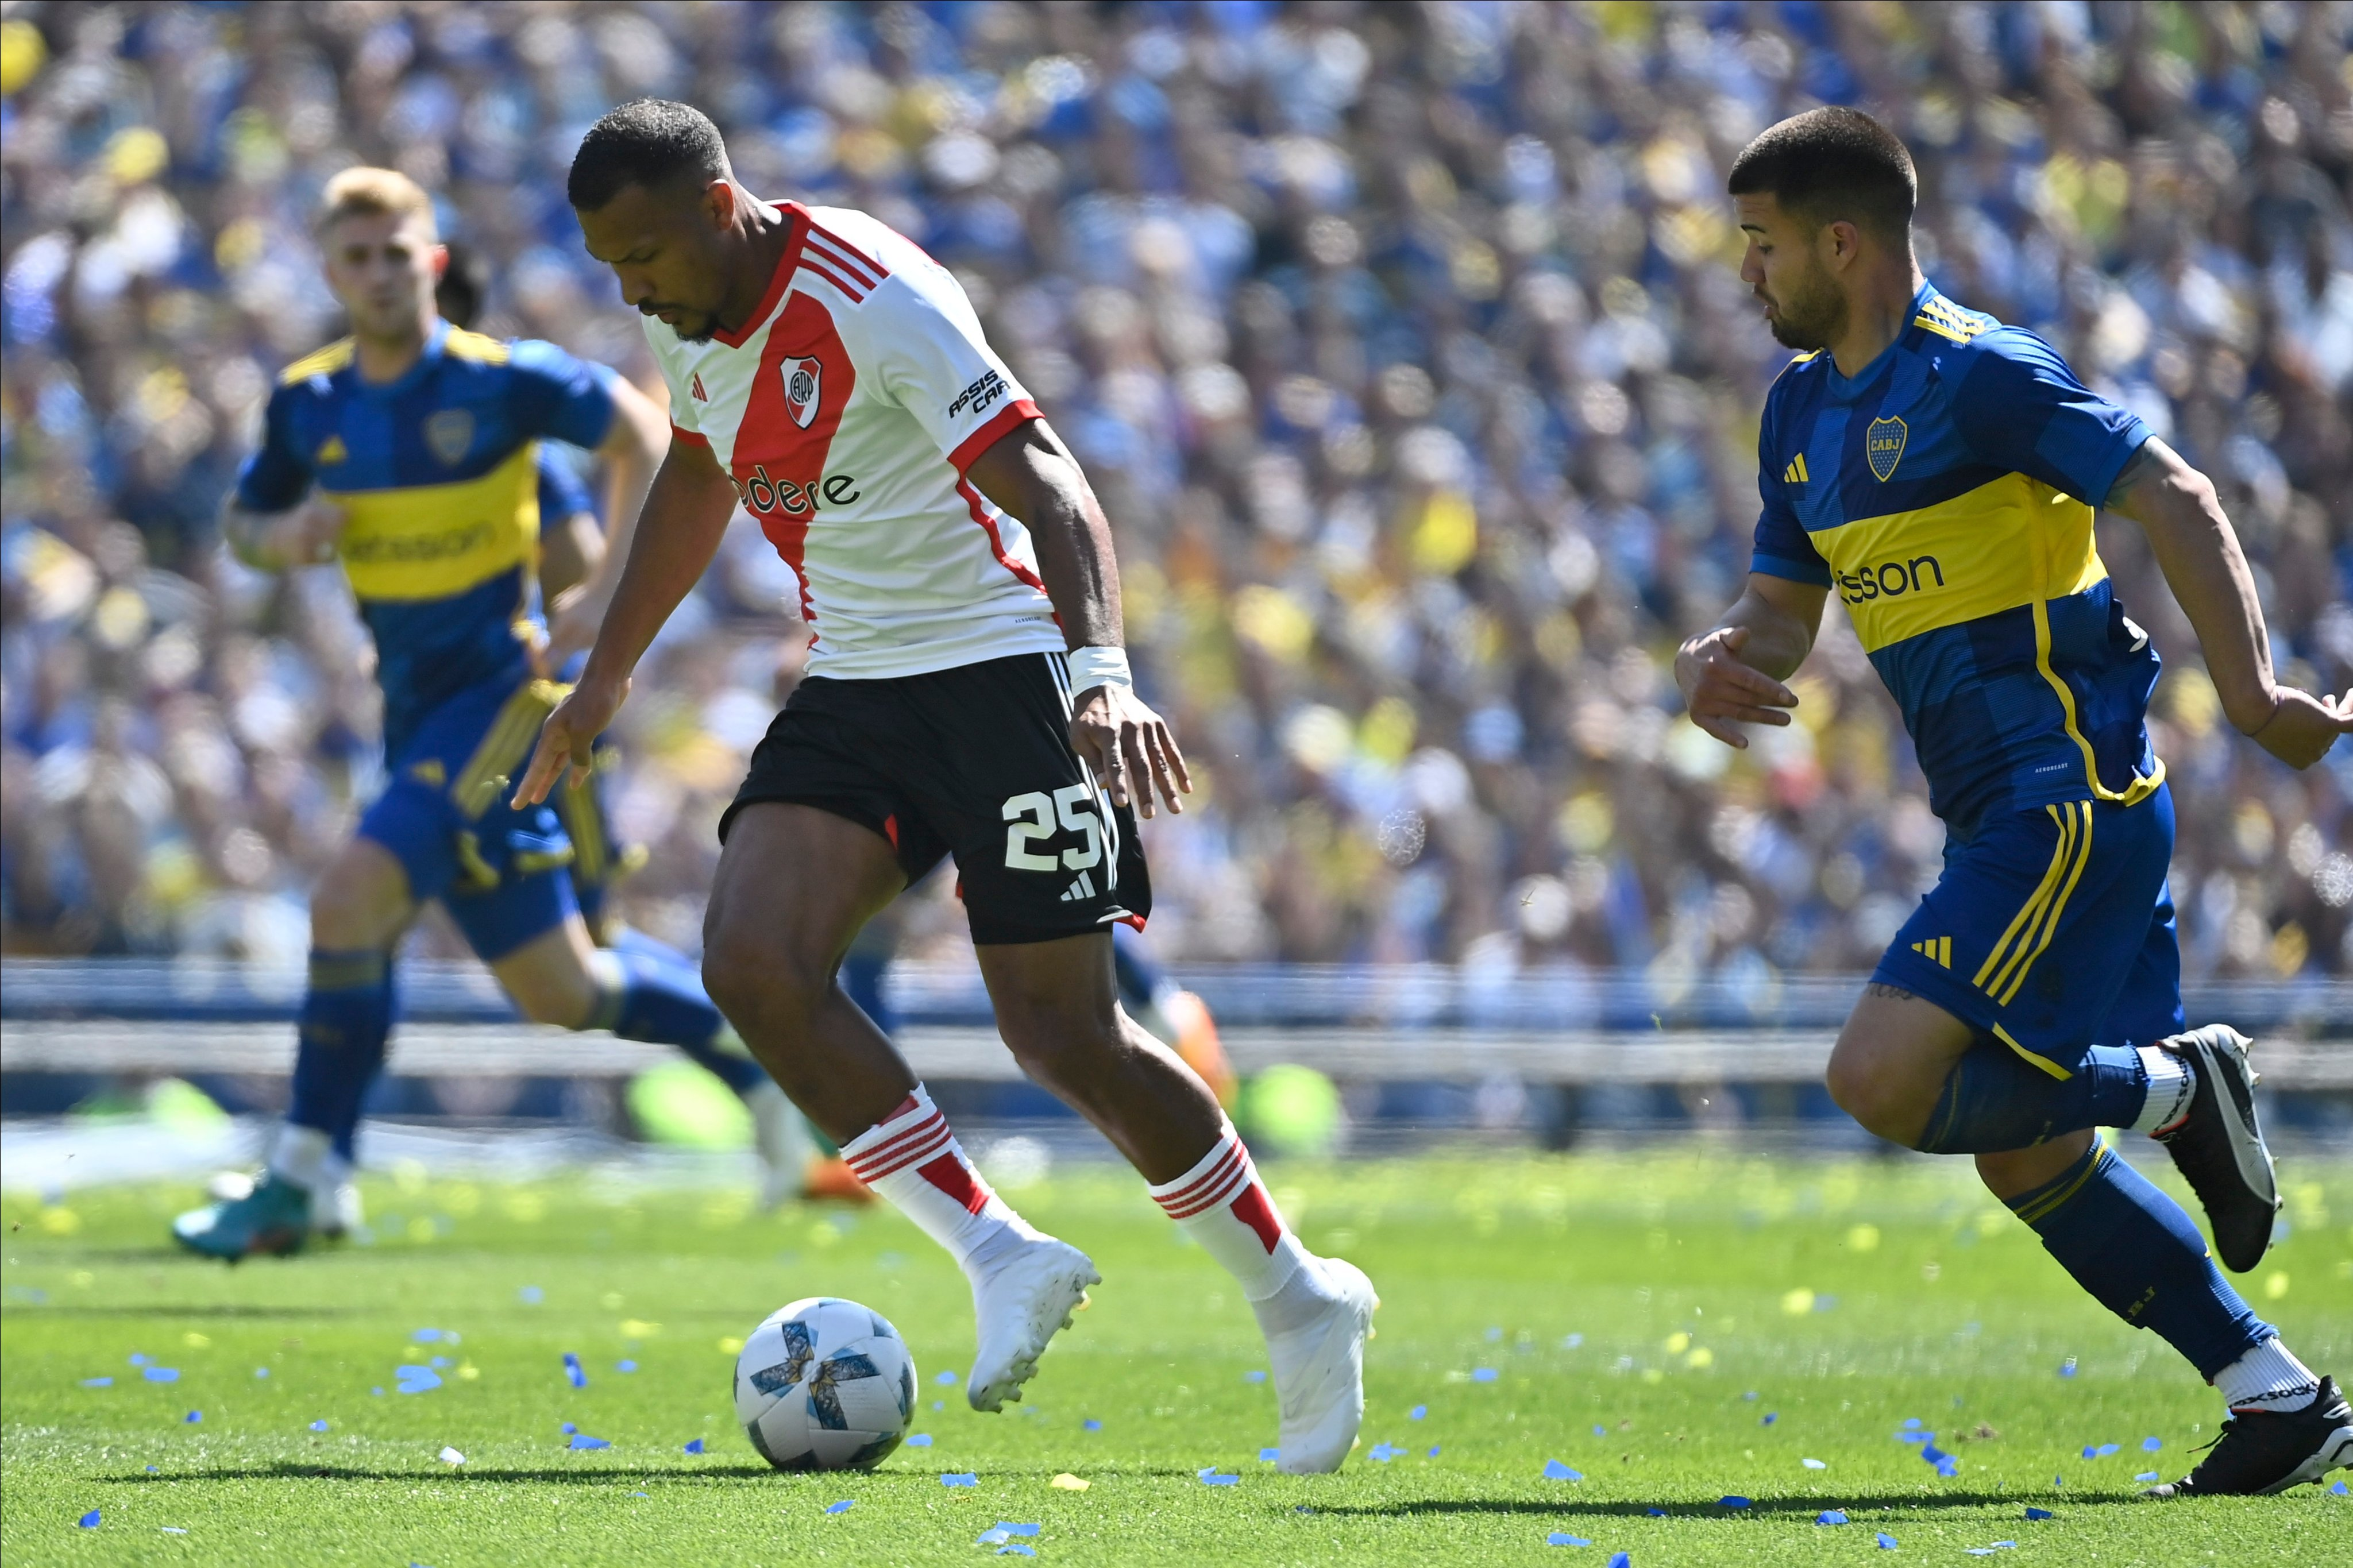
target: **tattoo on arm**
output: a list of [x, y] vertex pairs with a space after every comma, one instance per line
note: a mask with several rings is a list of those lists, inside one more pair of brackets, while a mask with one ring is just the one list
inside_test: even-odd
[[2161, 466], [2157, 454], [2158, 442], [2153, 438], [2143, 442], [2119, 473], [2101, 504], [2105, 510], [2122, 511], [2126, 508], [2128, 493], [2140, 483], [2158, 472]]
[[1866, 994], [1875, 998], [1892, 1000], [1919, 1000], [1915, 994], [1900, 987], [1883, 983], [1871, 982], [1865, 985]]

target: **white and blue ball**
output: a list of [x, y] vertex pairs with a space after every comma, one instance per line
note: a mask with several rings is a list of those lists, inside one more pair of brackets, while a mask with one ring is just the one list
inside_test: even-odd
[[734, 1392], [736, 1414], [755, 1450], [780, 1470], [870, 1469], [900, 1446], [911, 1419], [916, 1386], [913, 1357], [890, 1321], [861, 1304], [836, 1297], [797, 1300], [772, 1314], [748, 1335], [735, 1367]]

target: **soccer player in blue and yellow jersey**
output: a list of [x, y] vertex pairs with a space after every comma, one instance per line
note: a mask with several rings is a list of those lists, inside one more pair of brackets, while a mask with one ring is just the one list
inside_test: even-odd
[[438, 899], [521, 1010], [534, 1021], [679, 1046], [738, 1088], [758, 1123], [784, 1124], [796, 1113], [733, 1039], [691, 965], [672, 952], [602, 952], [591, 942], [566, 872], [575, 850], [554, 809], [511, 807], [508, 784], [562, 689], [543, 677], [547, 655], [535, 580], [542, 438], [596, 449], [615, 475], [615, 519], [631, 520], [668, 437], [664, 413], [623, 379], [542, 342], [501, 342], [450, 327], [436, 315], [433, 287], [444, 258], [428, 197], [395, 171], [354, 168], [328, 183], [319, 230], [329, 283], [350, 317], [353, 335], [288, 367], [268, 407], [265, 439], [224, 507], [223, 531], [240, 559], [269, 570], [340, 559], [376, 643], [389, 783], [313, 890], [311, 953], [289, 1115], [252, 1189], [179, 1216], [173, 1232], [190, 1249], [224, 1258], [300, 1250], [347, 1182], [361, 1101], [382, 1068], [395, 1007], [394, 949], [424, 901]]
[[2096, 1127], [2136, 1129], [2162, 1140], [2206, 1209], [2223, 1261], [2243, 1272], [2263, 1255], [2278, 1198], [2254, 1114], [2244, 1039], [2223, 1025], [2185, 1032], [2168, 873], [2173, 807], [2142, 720], [2160, 665], [2148, 636], [2126, 615], [2094, 545], [2095, 506], [2137, 522], [2196, 633], [2225, 713], [2260, 746], [2297, 768], [2311, 765], [2353, 726], [2353, 699], [2319, 698], [2276, 683], [2254, 585], [2212, 486], [2132, 415], [2087, 390], [2042, 339], [1947, 300], [1924, 279], [1911, 251], [1914, 171], [1904, 145], [1866, 114], [1831, 107], [1768, 128], [1736, 160], [1729, 183], [1747, 244], [1742, 269], [1779, 342], [1801, 352], [1769, 391], [1760, 432], [1761, 515], [1746, 591], [1715, 627], [1683, 645], [1676, 674], [1694, 722], [1730, 745], [1746, 746], [1741, 723], [1787, 724], [1798, 700], [1782, 683], [1808, 655], [1832, 592], [1903, 711], [1947, 837], [1943, 875], [1891, 945], [1835, 1046], [1827, 1074], [1832, 1097], [1871, 1131], [1925, 1152], [1974, 1154], [1978, 1173], [2082, 1286], [2131, 1325], [2155, 1330], [2221, 1391], [2232, 1413], [2218, 1443], [2189, 1476], [2156, 1495], [2274, 1492], [2353, 1463], [2353, 1414], [2332, 1381], [2306, 1369], [2218, 1272], [2189, 1215], [2096, 1139]]

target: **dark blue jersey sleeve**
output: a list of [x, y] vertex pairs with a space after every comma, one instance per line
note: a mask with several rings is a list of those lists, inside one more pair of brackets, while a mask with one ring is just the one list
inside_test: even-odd
[[595, 502], [572, 462], [543, 444], [537, 454], [538, 507], [543, 526], [583, 512], [595, 513]]
[[509, 365], [520, 428], [531, 435], [548, 437], [592, 450], [603, 442], [614, 419], [615, 405], [609, 388], [612, 371], [579, 359], [553, 344], [535, 340], [520, 340], [512, 343]]
[[1760, 430], [1758, 486], [1763, 505], [1755, 535], [1750, 572], [1828, 587], [1832, 580], [1829, 564], [1813, 543], [1789, 500], [1787, 483], [1777, 462], [1777, 426], [1774, 395], [1769, 393]]
[[2127, 460], [2152, 434], [2139, 417], [2084, 387], [2052, 346], [2022, 328], [2000, 327], [1978, 336], [1958, 351], [1964, 362], [1948, 401], [1956, 431], [1975, 457], [1991, 466], [2026, 474], [2091, 505], [2099, 506]]
[[251, 511], [269, 512], [285, 510], [301, 500], [312, 483], [312, 472], [297, 448], [293, 426], [298, 387], [282, 386], [276, 388], [267, 405], [263, 444], [243, 465], [237, 486], [237, 505]]

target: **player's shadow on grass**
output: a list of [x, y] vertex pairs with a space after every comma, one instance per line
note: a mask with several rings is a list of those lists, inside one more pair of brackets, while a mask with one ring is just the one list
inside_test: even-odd
[[[2017, 1510], [2031, 1500], [2024, 1493], [1955, 1491], [1948, 1492], [1828, 1497], [1754, 1498], [1745, 1509], [1728, 1509], [1713, 1502], [1671, 1501], [1580, 1501], [1577, 1500], [1450, 1499], [1370, 1505], [1316, 1505], [1315, 1513], [1393, 1518], [1421, 1515], [1482, 1514], [1547, 1516], [1647, 1517], [1655, 1508], [1672, 1519], [1718, 1519], [1734, 1521], [1746, 1515], [1817, 1515], [1828, 1510], [1842, 1510], [1855, 1516], [1886, 1508], [1898, 1515], [1956, 1507], [2000, 1506]], [[2141, 1502], [2138, 1491], [2103, 1493], [2072, 1490], [2064, 1498], [2069, 1503]]]
[[589, 1462], [559, 1468], [497, 1467], [469, 1464], [436, 1471], [377, 1468], [279, 1460], [267, 1466], [223, 1467], [164, 1473], [120, 1474], [93, 1478], [121, 1483], [151, 1483], [181, 1480], [290, 1480], [381, 1481], [414, 1484], [427, 1479], [437, 1483], [545, 1482], [591, 1486], [654, 1479], [675, 1481], [734, 1480], [773, 1477], [776, 1473], [765, 1465], [686, 1468], [612, 1465]]

